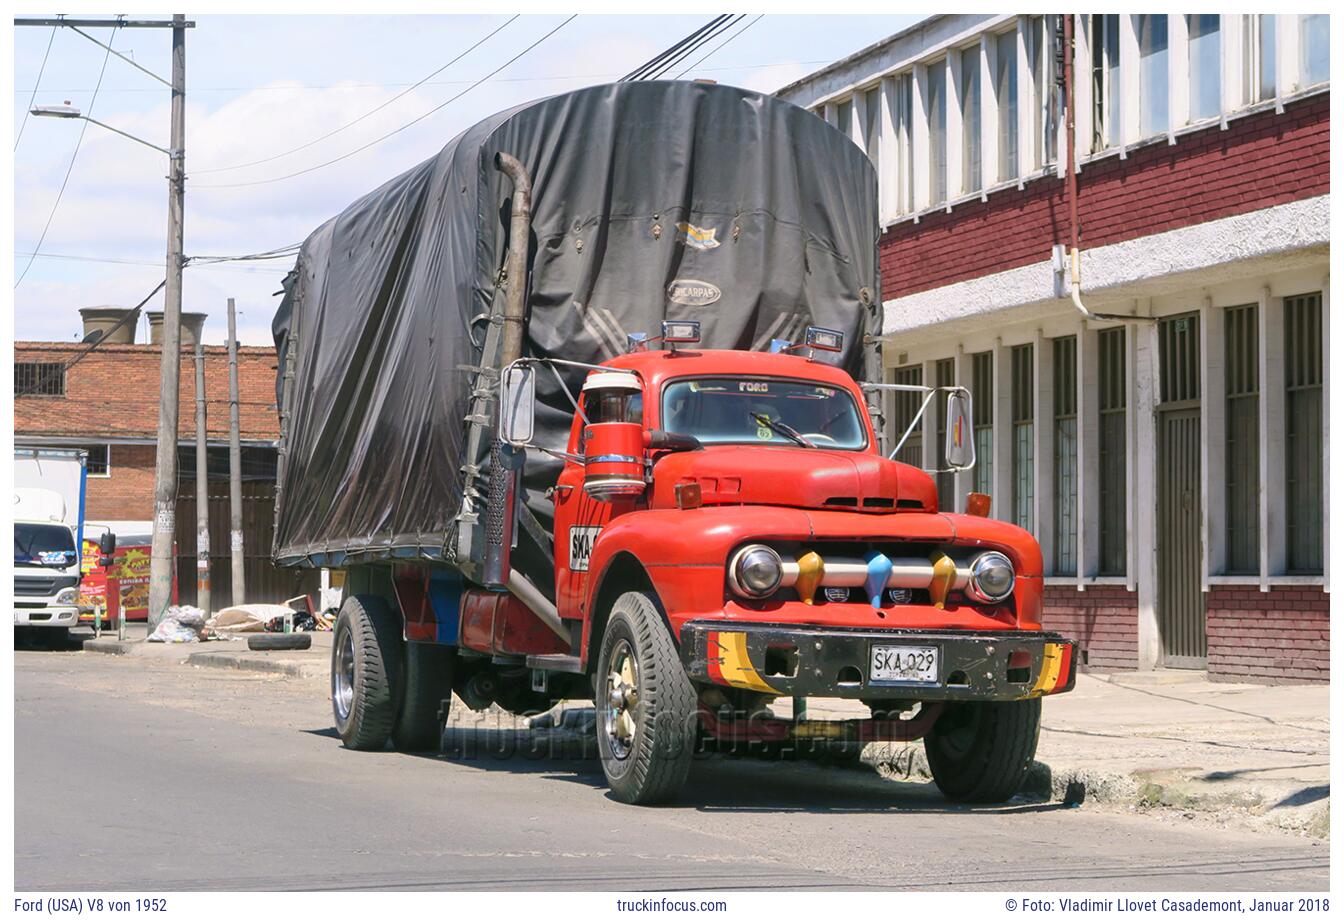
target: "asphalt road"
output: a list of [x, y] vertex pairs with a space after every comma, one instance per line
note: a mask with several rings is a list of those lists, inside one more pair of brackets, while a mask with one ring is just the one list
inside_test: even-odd
[[1102, 809], [1022, 803], [984, 809], [948, 805], [930, 785], [888, 782], [867, 771], [720, 757], [699, 762], [678, 805], [654, 809], [629, 808], [607, 798], [597, 762], [581, 756], [580, 743], [553, 735], [541, 749], [492, 754], [523, 737], [509, 727], [450, 730], [450, 754], [434, 757], [345, 751], [333, 734], [325, 682], [190, 668], [185, 665], [82, 653], [15, 652], [15, 885], [17, 890], [500, 890], [857, 889], [888, 887], [928, 890], [1318, 890], [1328, 887], [1328, 845], [1320, 841]]

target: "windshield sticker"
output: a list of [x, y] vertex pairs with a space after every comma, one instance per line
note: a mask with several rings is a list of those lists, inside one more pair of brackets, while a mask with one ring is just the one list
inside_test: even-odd
[[745, 393], [768, 394], [770, 391], [768, 383], [759, 381], [739, 381], [739, 392]]
[[684, 221], [676, 223], [677, 241], [690, 248], [701, 251], [711, 250], [721, 245], [716, 238], [717, 228], [701, 228]]
[[588, 570], [591, 553], [596, 539], [601, 529], [599, 526], [571, 526], [569, 531], [570, 539], [570, 571], [581, 572]]
[[691, 279], [675, 279], [668, 285], [666, 292], [668, 300], [674, 303], [687, 306], [703, 306], [711, 304], [719, 300], [721, 296], [721, 290], [712, 283]]
[[73, 552], [68, 553], [65, 551], [40, 551], [38, 555], [38, 561], [44, 565], [52, 565], [63, 566], [67, 564], [67, 560], [75, 555]]

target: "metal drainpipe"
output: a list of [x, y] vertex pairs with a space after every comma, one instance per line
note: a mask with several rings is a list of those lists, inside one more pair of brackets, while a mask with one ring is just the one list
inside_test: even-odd
[[1085, 306], [1081, 298], [1080, 250], [1079, 246], [1080, 230], [1076, 160], [1076, 107], [1074, 91], [1074, 62], [1075, 54], [1074, 13], [1063, 14], [1063, 84], [1065, 107], [1066, 151], [1066, 193], [1068, 205], [1070, 234], [1070, 291], [1072, 302], [1085, 319], [1095, 319], [1130, 322], [1154, 322], [1154, 318], [1112, 313], [1094, 313]]

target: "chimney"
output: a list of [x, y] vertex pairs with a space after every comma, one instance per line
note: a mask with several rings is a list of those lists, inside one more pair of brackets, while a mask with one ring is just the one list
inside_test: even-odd
[[[181, 315], [182, 334], [181, 339], [181, 346], [193, 348], [201, 338], [204, 324], [207, 317], [206, 313], [183, 311]], [[162, 344], [163, 311], [148, 311], [150, 344]]]
[[[83, 340], [87, 342], [98, 341], [108, 344], [130, 344], [134, 342], [135, 322], [128, 322], [108, 334], [110, 330], [130, 312], [128, 308], [107, 305], [80, 309], [83, 327]], [[96, 334], [96, 338], [90, 337]]]

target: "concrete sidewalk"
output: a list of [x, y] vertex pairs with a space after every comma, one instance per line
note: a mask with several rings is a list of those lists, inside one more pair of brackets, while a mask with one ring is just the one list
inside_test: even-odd
[[[1329, 689], [1327, 685], [1268, 686], [1211, 682], [1200, 672], [1155, 671], [1079, 675], [1073, 692], [1045, 699], [1036, 761], [1026, 791], [1058, 800], [1088, 800], [1175, 813], [1212, 812], [1324, 838], [1329, 830]], [[922, 743], [870, 745], [863, 759], [894, 779], [928, 779]], [[845, 700], [809, 701], [809, 717], [852, 718], [862, 714], [864, 708]], [[787, 701], [779, 701], [781, 715], [791, 710]]]
[[[1079, 675], [1073, 692], [1045, 699], [1036, 762], [1028, 779], [1027, 794], [1062, 801], [1089, 801], [1176, 815], [1202, 813], [1324, 837], [1329, 830], [1329, 689], [1327, 685], [1268, 686], [1211, 682], [1199, 671], [1157, 671]], [[222, 668], [306, 678], [325, 678], [329, 672], [332, 632], [314, 632], [312, 649], [301, 651], [249, 651], [245, 639], [172, 645], [143, 642], [144, 628], [140, 625], [126, 642], [116, 641], [115, 633], [84, 642], [85, 651], [180, 661], [197, 667]], [[908, 744], [872, 744], [862, 759], [890, 779], [927, 781], [929, 774], [921, 741]], [[807, 714], [812, 719], [863, 718], [868, 710], [857, 702], [834, 699], [810, 699]], [[783, 697], [772, 707], [781, 717], [791, 715], [791, 701]]]
[[193, 643], [152, 643], [145, 641], [146, 626], [129, 623], [127, 640], [117, 640], [115, 629], [84, 641], [83, 649], [88, 652], [166, 660], [178, 660], [193, 666], [232, 669], [276, 674], [293, 677], [323, 677], [328, 676], [333, 634], [328, 631], [315, 631], [305, 634], [312, 637], [312, 647], [306, 650], [286, 650], [254, 651], [247, 649], [247, 633], [231, 639], [216, 639]]

